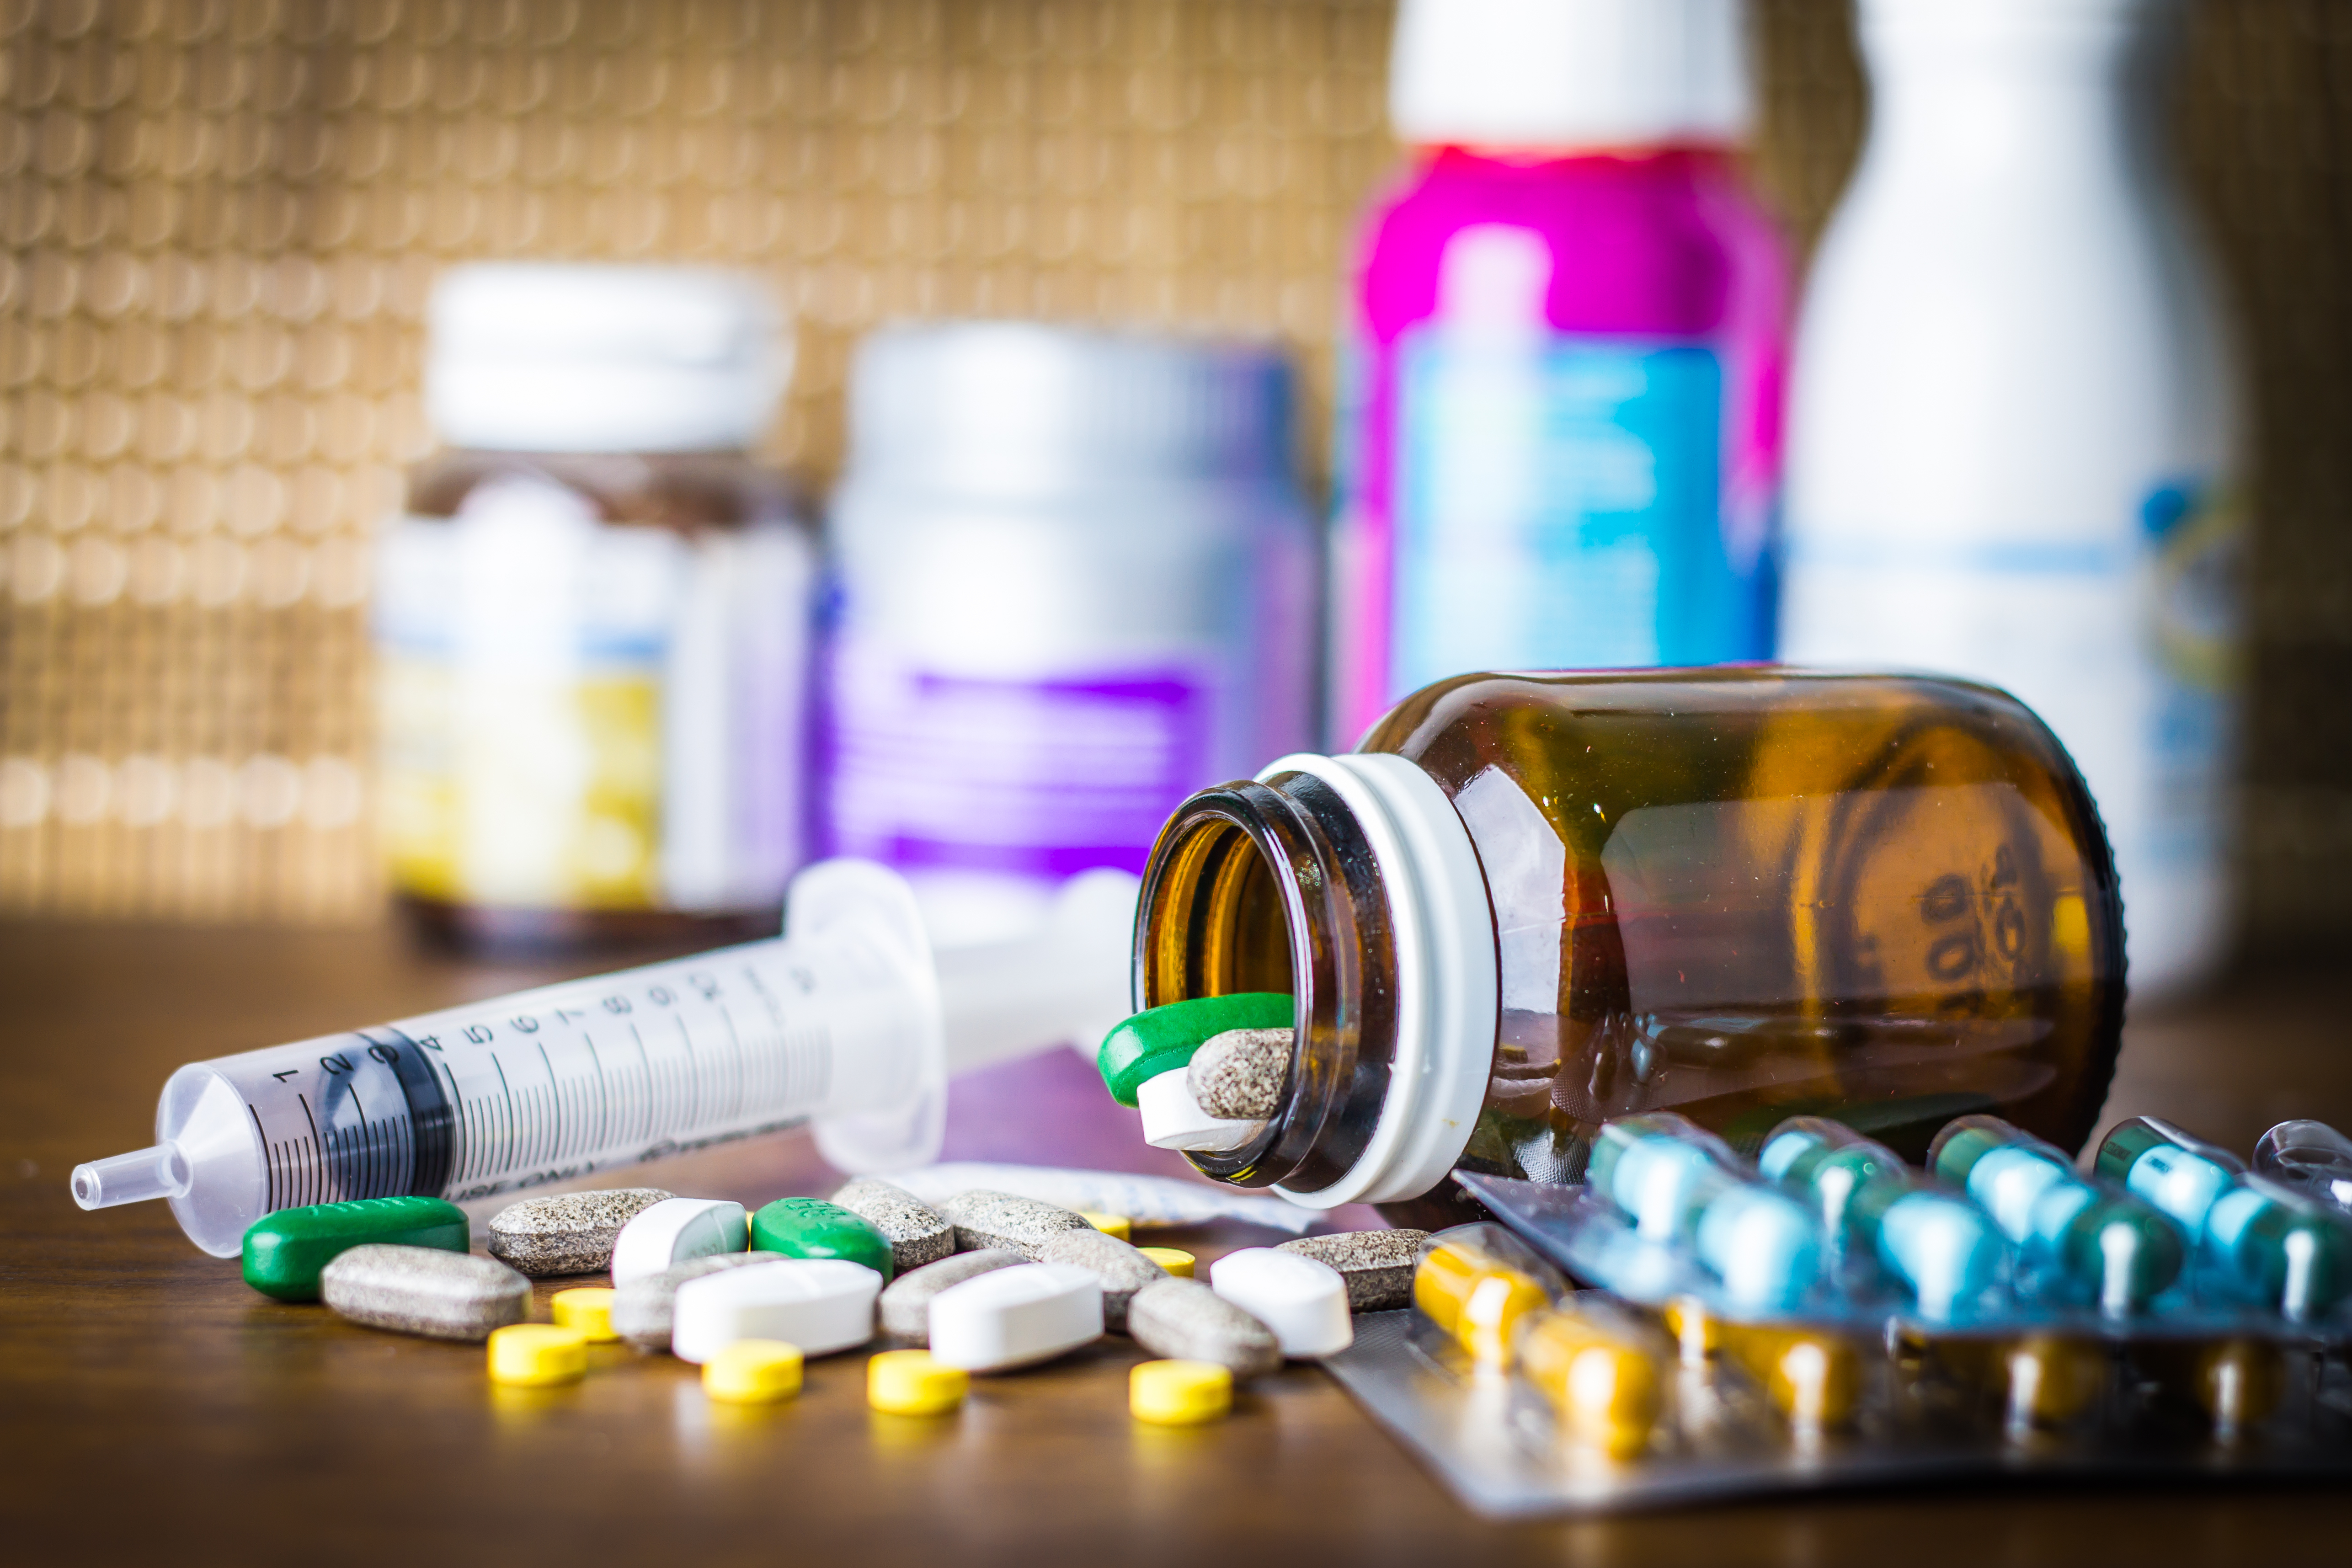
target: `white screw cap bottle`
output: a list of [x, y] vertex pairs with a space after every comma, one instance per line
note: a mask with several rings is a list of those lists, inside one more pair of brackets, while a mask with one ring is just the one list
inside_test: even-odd
[[2163, 170], [2152, 110], [2175, 5], [2162, 0], [1861, 0], [1858, 14], [1874, 89], [1874, 121], [1861, 164], [1818, 253], [1800, 325], [1792, 395], [1781, 654], [1794, 662], [1917, 667], [2003, 686], [2038, 710], [2069, 749], [2103, 812], [2118, 863], [2135, 994], [2183, 989], [2219, 963], [2227, 932], [2238, 442], [2229, 348], [2192, 234]]

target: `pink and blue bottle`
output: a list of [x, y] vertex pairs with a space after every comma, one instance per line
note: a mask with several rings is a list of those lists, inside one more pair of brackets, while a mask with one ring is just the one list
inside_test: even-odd
[[1733, 149], [1746, 127], [1748, 97], [1738, 0], [1406, 0], [1400, 16], [1391, 105], [1398, 134], [1413, 149], [1411, 173], [1370, 217], [1341, 375], [1339, 514], [1335, 521], [1332, 731], [1348, 744], [1402, 694], [1463, 671], [1700, 664], [1769, 658], [1789, 272], [1778, 232], [1743, 185]]

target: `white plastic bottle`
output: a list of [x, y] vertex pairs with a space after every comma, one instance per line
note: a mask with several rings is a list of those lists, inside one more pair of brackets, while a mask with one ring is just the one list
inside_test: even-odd
[[1034, 922], [1065, 878], [1097, 867], [1139, 872], [1169, 811], [1201, 784], [1249, 773], [1308, 735], [1314, 637], [1313, 527], [1292, 471], [1289, 365], [1276, 348], [1003, 321], [888, 327], [861, 344], [851, 377], [849, 458], [828, 525], [839, 596], [829, 673], [825, 828], [834, 851], [887, 863], [908, 877], [941, 945], [1004, 938]]
[[2116, 851], [2135, 993], [2178, 991], [2210, 973], [2227, 939], [2239, 504], [2235, 389], [2223, 324], [2184, 212], [2164, 170], [2155, 110], [2176, 5], [2164, 0], [1860, 0], [1858, 15], [1874, 89], [1873, 125], [1860, 166], [1820, 248], [1800, 322], [1792, 391], [1782, 656], [1793, 662], [1916, 666], [2003, 686], [2040, 711], [2067, 746], [2096, 798]]

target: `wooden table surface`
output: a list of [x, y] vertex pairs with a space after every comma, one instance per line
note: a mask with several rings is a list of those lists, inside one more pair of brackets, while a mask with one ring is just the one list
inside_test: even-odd
[[[1331, 1563], [1962, 1563], [1973, 1565], [2343, 1561], [2352, 1556], [2352, 1496], [2293, 1487], [1915, 1489], [1543, 1525], [1490, 1526], [1464, 1512], [1317, 1371], [1298, 1366], [1250, 1388], [1227, 1423], [1188, 1432], [1139, 1426], [1125, 1415], [1126, 1341], [1026, 1373], [982, 1381], [959, 1415], [925, 1421], [869, 1413], [857, 1354], [814, 1363], [801, 1400], [747, 1411], [708, 1404], [688, 1366], [615, 1350], [577, 1387], [520, 1393], [487, 1384], [480, 1350], [357, 1330], [320, 1309], [268, 1302], [183, 1239], [162, 1204], [83, 1215], [66, 1193], [72, 1164], [145, 1143], [162, 1079], [180, 1062], [396, 1017], [553, 976], [421, 958], [387, 931], [324, 933], [15, 926], [0, 935], [0, 1561], [28, 1563], [152, 1559], [174, 1564], [478, 1561], [495, 1552], [665, 1563], [925, 1562]], [[2242, 980], [2196, 1006], [2134, 1024], [2106, 1118], [2161, 1111], [2239, 1149], [2290, 1114], [2352, 1122], [2352, 1064], [2340, 981], [2290, 975]], [[950, 1155], [1153, 1166], [1127, 1121], [1066, 1056], [998, 1070], [962, 1100]], [[750, 1202], [825, 1188], [830, 1176], [797, 1133], [641, 1169], [645, 1181]], [[1271, 1237], [1239, 1228], [1180, 1239], [1207, 1254]], [[979, 1112], [1016, 1106], [1032, 1111], [1018, 1138]]]

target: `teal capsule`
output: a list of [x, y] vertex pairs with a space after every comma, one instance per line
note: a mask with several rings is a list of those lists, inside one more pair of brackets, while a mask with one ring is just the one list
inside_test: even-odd
[[2118, 1125], [2103, 1140], [2095, 1160], [2095, 1173], [2145, 1199], [2195, 1236], [2201, 1231], [2212, 1205], [2237, 1185], [2245, 1167], [2235, 1156], [2156, 1118], [2137, 1118]]
[[2323, 1315], [2352, 1291], [2352, 1235], [2330, 1210], [2280, 1184], [2248, 1174], [2233, 1155], [2155, 1118], [2141, 1118], [2119, 1125], [2103, 1141], [2096, 1162], [2100, 1173], [2114, 1175], [2189, 1231], [2202, 1263], [2201, 1280], [2231, 1300], [2255, 1303], [2298, 1321]]
[[1831, 1236], [1845, 1235], [1854, 1197], [1870, 1183], [1889, 1179], [1907, 1182], [1908, 1173], [1899, 1157], [1884, 1146], [1825, 1118], [1798, 1117], [1780, 1123], [1768, 1136], [1757, 1163], [1760, 1174], [1809, 1203]]
[[2060, 1298], [2095, 1301], [2102, 1314], [2119, 1316], [2139, 1311], [2178, 1279], [2187, 1257], [2181, 1233], [2168, 1218], [2137, 1196], [2101, 1187], [2080, 1177], [2059, 1150], [1993, 1117], [1970, 1115], [1948, 1125], [1930, 1148], [1930, 1167], [1937, 1176], [1959, 1185], [1990, 1213], [2000, 1228], [2020, 1248], [2021, 1261]]
[[1648, 1240], [1686, 1244], [1696, 1260], [1721, 1281], [1725, 1307], [1731, 1310], [1774, 1311], [1793, 1308], [1812, 1291], [1820, 1280], [1822, 1259], [1818, 1228], [1805, 1206], [1769, 1186], [1745, 1179], [1727, 1145], [1677, 1114], [1655, 1113], [1622, 1119], [1603, 1125], [1587, 1174], [1593, 1188], [1634, 1220], [1637, 1232]]
[[1919, 1316], [1932, 1321], [1951, 1321], [2000, 1289], [2008, 1279], [2011, 1249], [1985, 1212], [1965, 1199], [1921, 1184], [1894, 1152], [1835, 1121], [1803, 1116], [1781, 1123], [1766, 1137], [1759, 1170], [1809, 1203], [1833, 1236], [1876, 1261], [1909, 1294]]
[[2212, 1205], [2201, 1240], [2205, 1251], [2244, 1295], [2292, 1321], [2305, 1321], [2323, 1317], [2352, 1293], [2352, 1234], [2332, 1211], [2260, 1176], [2248, 1178]]
[[1738, 1183], [1728, 1148], [1678, 1113], [1657, 1112], [1622, 1118], [1604, 1124], [1596, 1137], [1587, 1171], [1587, 1184], [1634, 1220], [1638, 1231], [1646, 1238], [1662, 1241], [1688, 1237], [1708, 1201]]
[[1878, 1259], [1904, 1285], [1921, 1318], [1945, 1323], [1960, 1318], [2008, 1283], [2013, 1249], [1979, 1206], [1944, 1191], [1890, 1180], [1873, 1184], [1859, 1194], [1855, 1208], [1867, 1217]]

